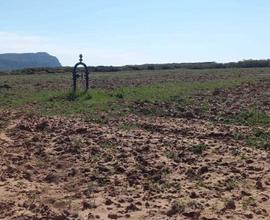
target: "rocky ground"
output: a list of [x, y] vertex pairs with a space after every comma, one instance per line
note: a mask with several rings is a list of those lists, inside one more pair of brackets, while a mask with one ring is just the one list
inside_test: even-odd
[[[208, 102], [208, 109], [199, 114], [195, 107], [183, 110], [184, 114], [166, 114], [146, 116], [140, 113], [151, 106], [139, 103], [139, 112], [101, 124], [86, 122], [81, 119], [70, 119], [62, 117], [38, 117], [11, 111], [0, 111], [0, 219], [117, 219], [199, 219], [203, 220], [242, 219], [270, 219], [270, 153], [265, 149], [255, 148], [249, 145], [246, 140], [254, 135], [254, 128], [269, 132], [269, 124], [255, 126], [224, 122], [224, 109], [226, 114], [256, 105], [267, 115], [269, 107], [268, 98], [265, 94], [269, 89], [268, 85], [255, 86], [251, 84], [245, 84], [235, 89], [215, 91], [209, 95], [194, 97], [199, 103]], [[172, 112], [181, 112], [175, 108]]]

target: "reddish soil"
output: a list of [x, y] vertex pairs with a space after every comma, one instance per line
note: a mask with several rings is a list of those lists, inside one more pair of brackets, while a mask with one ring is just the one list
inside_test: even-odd
[[[270, 176], [269, 153], [264, 151], [252, 149], [244, 146], [242, 142], [233, 139], [234, 132], [247, 133], [251, 130], [247, 127], [215, 124], [202, 120], [196, 120], [161, 118], [156, 117], [150, 118], [130, 116], [121, 120], [125, 124], [136, 123], [137, 127], [130, 130], [123, 129], [114, 122], [108, 125], [85, 123], [79, 120], [72, 120], [60, 118], [43, 118], [15, 116], [10, 113], [2, 113], [0, 117], [9, 118], [11, 127], [1, 133], [0, 146], [1, 151], [0, 218], [6, 219], [128, 219], [269, 219], [270, 207]], [[198, 152], [195, 147], [206, 146], [202, 152]]]
[[[229, 124], [225, 124], [219, 120], [206, 120], [209, 113], [219, 118], [224, 107], [233, 111], [234, 97], [238, 97], [240, 109], [250, 108], [253, 102], [258, 104], [263, 112], [268, 114], [269, 106], [265, 95], [268, 90], [267, 86], [256, 87], [246, 84], [236, 89], [216, 91], [202, 100], [210, 104], [210, 109], [216, 107], [217, 114], [212, 114], [210, 110], [198, 117], [187, 117], [190, 115], [180, 115], [172, 117], [168, 115], [164, 117], [136, 115], [132, 114], [116, 120], [111, 120], [106, 124], [96, 124], [77, 119], [29, 116], [8, 111], [0, 111], [0, 219], [61, 219], [186, 219], [215, 220], [236, 219], [270, 219], [270, 155], [269, 151], [252, 148], [246, 144], [245, 140], [236, 138], [240, 135], [246, 137], [252, 135], [253, 127]], [[223, 97], [231, 101], [222, 103]], [[269, 124], [263, 128], [269, 132]], [[192, 113], [197, 111], [190, 109]]]

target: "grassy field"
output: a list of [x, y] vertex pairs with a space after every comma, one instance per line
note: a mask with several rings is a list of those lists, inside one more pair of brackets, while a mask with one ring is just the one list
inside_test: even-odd
[[172, 97], [180, 97], [188, 101], [193, 94], [206, 92], [221, 88], [233, 87], [245, 82], [252, 82], [266, 77], [269, 69], [265, 68], [258, 69], [232, 69], [210, 70], [177, 70], [155, 71], [138, 71], [115, 73], [96, 73], [91, 76], [91, 88], [89, 92], [85, 93], [79, 92], [74, 96], [71, 92], [71, 74], [65, 74], [19, 75], [6, 75], [0, 76], [0, 92], [0, 104], [1, 108], [15, 108], [22, 109], [30, 113], [35, 113], [43, 115], [79, 115], [87, 117], [90, 119], [97, 114], [103, 113], [112, 115], [126, 113], [129, 111], [136, 112], [136, 109], [132, 109], [133, 103], [144, 102], [173, 102]]

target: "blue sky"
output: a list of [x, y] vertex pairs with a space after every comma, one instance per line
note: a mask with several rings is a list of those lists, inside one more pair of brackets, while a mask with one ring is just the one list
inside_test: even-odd
[[31, 52], [46, 51], [57, 56], [63, 65], [73, 65], [77, 60], [78, 54], [84, 53], [85, 61], [88, 65], [115, 65], [153, 63], [211, 61], [225, 62], [247, 59], [255, 59], [270, 58], [270, 0], [226, 0], [222, 1], [216, 0], [10, 0], [0, 2], [0, 53], [15, 52]]

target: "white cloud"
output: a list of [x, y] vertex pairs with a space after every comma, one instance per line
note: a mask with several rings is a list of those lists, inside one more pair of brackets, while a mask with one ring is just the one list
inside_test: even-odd
[[0, 53], [17, 53], [38, 52], [47, 52], [53, 54], [51, 55], [55, 55], [55, 53], [59, 48], [55, 47], [55, 45], [48, 39], [38, 36], [32, 36], [18, 33], [8, 32], [0, 32]]
[[22, 34], [7, 32], [0, 32], [0, 46], [1, 44], [0, 51], [2, 53], [8, 53], [13, 52], [11, 53], [19, 52], [17, 53], [36, 51], [38, 48], [43, 49], [48, 47], [49, 42], [44, 38], [39, 37], [35, 36], [27, 36]]
[[[137, 63], [142, 63], [147, 62], [147, 59], [143, 53], [135, 51], [130, 52], [126, 50], [105, 48], [96, 48], [89, 46], [81, 46], [70, 44], [66, 44], [69, 42], [64, 42], [43, 37], [10, 32], [0, 32], [0, 53], [16, 53], [39, 52], [47, 52], [57, 57], [63, 65], [72, 65], [78, 61], [78, 56], [81, 52], [84, 56], [84, 61], [89, 65], [121, 65]], [[103, 46], [106, 47], [107, 45]]]

